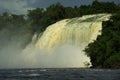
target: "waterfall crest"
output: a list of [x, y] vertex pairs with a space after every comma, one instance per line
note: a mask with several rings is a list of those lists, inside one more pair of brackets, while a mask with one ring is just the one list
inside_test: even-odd
[[43, 34], [42, 37], [39, 38], [36, 44], [36, 47], [42, 49], [49, 51], [53, 51], [57, 46], [62, 46], [60, 45], [68, 44], [80, 47], [83, 45], [84, 45], [84, 48], [89, 43], [94, 41], [95, 39], [96, 41], [97, 36], [101, 34], [102, 26], [102, 21], [105, 21], [109, 19], [111, 15], [109, 14], [98, 14], [94, 15], [89, 15], [83, 16], [79, 18], [66, 19], [55, 23], [55, 24], [49, 26]]

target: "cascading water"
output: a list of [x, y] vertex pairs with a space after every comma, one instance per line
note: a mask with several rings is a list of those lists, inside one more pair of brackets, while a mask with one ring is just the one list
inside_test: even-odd
[[[35, 48], [34, 50], [32, 49], [31, 55], [35, 54], [36, 55], [35, 51], [37, 51], [37, 58], [39, 55], [40, 59], [39, 57], [40, 63], [39, 61], [40, 66], [45, 67], [87, 67], [88, 65], [87, 66], [88, 62], [90, 65], [90, 61], [89, 57], [87, 57], [83, 51], [84, 49], [89, 43], [94, 41], [95, 39], [96, 41], [97, 36], [101, 34], [102, 26], [102, 21], [105, 21], [109, 19], [111, 15], [109, 14], [98, 14], [94, 15], [87, 15], [79, 18], [75, 18], [62, 20], [53, 24], [49, 26], [48, 27], [40, 38], [37, 38], [37, 42], [36, 39], [37, 34], [34, 35], [32, 43], [36, 44], [34, 45], [31, 45]], [[24, 53], [26, 53], [26, 51], [30, 51], [31, 49], [32, 48], [24, 50]], [[30, 59], [34, 57], [27, 57], [29, 58], [27, 59], [31, 58]], [[51, 54], [46, 54], [48, 53], [53, 53]], [[35, 42], [36, 40], [36, 43]]]
[[105, 21], [109, 19], [110, 15], [106, 14], [99, 14], [95, 15], [89, 15], [78, 18], [68, 19], [63, 20], [58, 22], [54, 24], [49, 26], [44, 33], [41, 38], [37, 41], [36, 46], [37, 48], [44, 49], [48, 51], [50, 51], [54, 49], [55, 47], [66, 44], [74, 45], [80, 47], [82, 46], [80, 45], [86, 44], [86, 45], [91, 42], [95, 40], [96, 40], [97, 36], [101, 34], [101, 32], [100, 32], [102, 28], [102, 21]]

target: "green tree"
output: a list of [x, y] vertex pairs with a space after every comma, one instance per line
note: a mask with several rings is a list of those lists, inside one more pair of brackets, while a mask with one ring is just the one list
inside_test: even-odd
[[86, 54], [89, 56], [90, 56], [93, 67], [108, 68], [120, 68], [120, 46], [119, 48], [120, 44], [120, 35], [119, 37], [120, 33], [120, 12], [119, 12], [115, 14], [109, 21], [103, 22], [103, 26], [102, 35], [98, 37], [96, 41], [92, 43], [91, 42], [85, 50]]

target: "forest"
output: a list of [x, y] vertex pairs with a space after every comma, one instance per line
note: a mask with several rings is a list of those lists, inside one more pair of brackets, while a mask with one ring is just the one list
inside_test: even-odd
[[65, 7], [59, 3], [54, 4], [50, 6], [47, 8], [36, 8], [32, 10], [28, 10], [28, 13], [25, 15], [19, 15], [6, 12], [0, 15], [0, 38], [1, 36], [0, 43], [0, 50], [1, 50], [3, 46], [7, 44], [8, 42], [14, 40], [12, 39], [16, 39], [18, 41], [23, 41], [21, 45], [18, 46], [20, 46], [23, 48], [24, 48], [31, 42], [32, 38], [35, 33], [41, 33], [50, 25], [62, 19], [78, 17], [80, 17], [84, 15], [93, 14], [104, 13], [108, 13], [112, 14], [112, 18], [111, 16], [110, 20], [103, 22], [103, 24], [102, 35], [98, 36], [97, 40], [92, 43], [89, 44], [84, 51], [85, 51], [86, 55], [90, 57], [92, 65], [93, 65], [92, 68], [120, 68], [120, 4], [116, 4], [113, 2], [100, 2], [96, 0], [95, 0], [89, 5], [83, 5], [71, 7]]

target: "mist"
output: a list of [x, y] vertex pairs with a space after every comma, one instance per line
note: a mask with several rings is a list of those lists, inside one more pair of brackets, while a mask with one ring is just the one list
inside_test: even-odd
[[24, 49], [22, 46], [29, 37], [29, 35], [27, 34], [22, 35], [20, 30], [16, 31], [17, 33], [18, 34], [14, 33], [16, 34], [9, 33], [12, 31], [6, 28], [0, 31], [0, 49], [0, 68], [54, 68], [75, 67], [85, 67], [85, 63], [90, 59], [86, 56], [85, 56], [83, 52], [81, 52], [80, 48], [76, 47], [71, 45], [65, 44], [61, 46], [57, 47], [56, 48], [53, 52], [49, 52], [49, 53], [44, 50], [40, 50], [39, 48], [36, 48], [34, 42], [29, 43]]
[[21, 59], [20, 55], [22, 51], [25, 47], [25, 43], [29, 40], [31, 35], [30, 33], [25, 33], [24, 35], [24, 29], [22, 24], [22, 26], [18, 25], [19, 26], [15, 25], [17, 26], [13, 25], [12, 26], [10, 25], [8, 26], [4, 26], [4, 28], [0, 30], [0, 68], [11, 68], [15, 67], [16, 68], [22, 65], [21, 63]]
[[34, 38], [31, 34], [32, 33], [25, 32], [25, 30], [23, 26], [20, 26], [20, 27], [16, 25], [15, 27], [14, 25], [12, 26], [4, 27], [4, 28], [0, 30], [0, 68], [33, 68], [55, 68], [72, 67], [85, 67], [86, 60], [90, 60], [89, 59], [86, 55], [86, 57], [82, 57], [84, 56], [84, 53], [78, 48], [74, 46], [65, 44], [61, 46], [57, 47], [56, 48], [53, 52], [51, 52], [47, 53], [46, 50], [42, 50], [38, 48], [35, 47], [34, 40], [32, 41], [34, 42], [30, 42], [24, 46], [26, 42], [30, 39], [32, 40], [32, 36]]
[[12, 42], [11, 42], [0, 50], [0, 68], [62, 68], [69, 67], [67, 68], [74, 67], [83, 67], [87, 66], [85, 64], [89, 59], [86, 55], [86, 58], [83, 52], [79, 52], [81, 51], [80, 49], [70, 45], [64, 45], [60, 47], [56, 48], [54, 52], [48, 53], [37, 48], [34, 48], [36, 47], [32, 44], [30, 44], [24, 49], [22, 49], [19, 45], [21, 42], [16, 43], [16, 41]]

